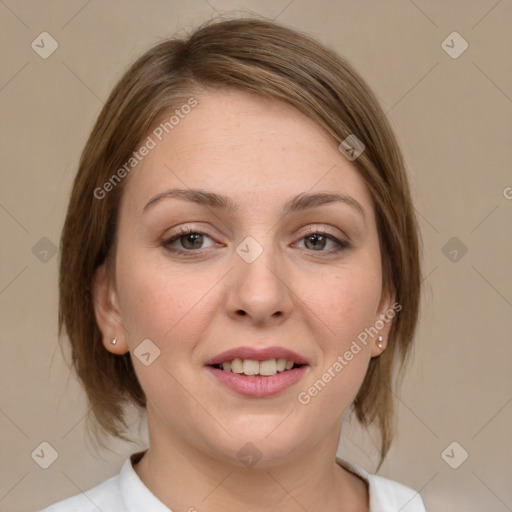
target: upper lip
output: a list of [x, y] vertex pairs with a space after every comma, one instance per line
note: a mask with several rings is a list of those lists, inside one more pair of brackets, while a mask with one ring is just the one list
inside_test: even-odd
[[283, 359], [290, 360], [298, 364], [308, 364], [308, 361], [302, 356], [293, 351], [283, 347], [271, 347], [259, 348], [243, 346], [227, 350], [206, 361], [204, 365], [212, 365], [219, 364], [236, 359], [249, 359], [259, 361], [263, 361], [273, 359]]

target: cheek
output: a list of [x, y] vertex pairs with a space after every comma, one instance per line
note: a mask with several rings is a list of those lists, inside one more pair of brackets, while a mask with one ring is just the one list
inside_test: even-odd
[[341, 350], [367, 328], [373, 325], [381, 294], [381, 276], [378, 267], [366, 265], [349, 267], [336, 273], [317, 298], [317, 310], [319, 317], [323, 319], [330, 329], [329, 341]]
[[118, 266], [119, 294], [123, 325], [127, 331], [128, 341], [131, 348], [144, 338], [153, 339], [161, 350], [166, 350], [171, 342], [176, 342], [176, 351], [187, 345], [187, 339], [193, 340], [205, 327], [210, 317], [209, 312], [212, 308], [211, 301], [215, 294], [205, 294], [221, 278], [213, 272], [200, 272], [171, 266], [160, 257], [158, 263], [146, 257], [142, 251], [138, 258], [134, 255], [121, 261]]
[[373, 338], [367, 334], [369, 328], [374, 325], [381, 292], [381, 276], [379, 262], [372, 259], [363, 263], [362, 257], [359, 265], [354, 265], [334, 274], [329, 292], [324, 295], [324, 301], [319, 304], [318, 312], [330, 327], [329, 334], [323, 341], [324, 362], [315, 377], [320, 380], [319, 387], [325, 383], [325, 391], [322, 391], [324, 406], [328, 403], [333, 417], [345, 410], [354, 399], [365, 377], [371, 355], [371, 345]]
[[[203, 336], [213, 314], [216, 310], [213, 304], [215, 293], [206, 294], [220, 278], [213, 273], [187, 272], [160, 262], [156, 263], [150, 259], [137, 258], [133, 255], [119, 263], [118, 270], [119, 295], [122, 300], [121, 307], [123, 324], [137, 377], [149, 400], [165, 409], [171, 401], [174, 406], [183, 411], [187, 410], [191, 417], [198, 412], [191, 407], [190, 398], [179, 383], [185, 381], [191, 368], [182, 363], [194, 355], [194, 349]], [[137, 348], [144, 339], [150, 339], [159, 350], [158, 356], [150, 365], [146, 366], [137, 360]]]
[[322, 357], [308, 384], [310, 387], [302, 389], [303, 394], [298, 397], [301, 404], [312, 404], [312, 411], [323, 416], [328, 422], [333, 421], [343, 413], [354, 400], [365, 377], [370, 359], [372, 337], [367, 335], [365, 329], [373, 326], [380, 295], [380, 287], [375, 284], [379, 282], [370, 272], [347, 272], [342, 275], [338, 275], [333, 279], [335, 290], [331, 288], [329, 294], [324, 294], [324, 301], [318, 300], [316, 313], [329, 328], [322, 331], [324, 335], [317, 342], [322, 351]]

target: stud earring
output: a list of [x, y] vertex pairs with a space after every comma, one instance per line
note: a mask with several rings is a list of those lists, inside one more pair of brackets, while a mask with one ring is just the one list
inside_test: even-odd
[[111, 340], [111, 344], [114, 345], [117, 343], [117, 337]]
[[384, 337], [380, 336], [378, 337], [378, 341], [377, 345], [379, 348], [383, 348], [383, 338]]

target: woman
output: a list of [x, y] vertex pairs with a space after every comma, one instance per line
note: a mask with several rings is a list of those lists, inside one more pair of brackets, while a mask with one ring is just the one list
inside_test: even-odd
[[88, 396], [98, 432], [126, 438], [125, 406], [133, 403], [147, 413], [149, 449], [129, 457], [119, 474], [89, 491], [50, 506], [46, 511], [215, 511], [220, 510], [425, 511], [420, 495], [410, 488], [375, 475], [336, 456], [344, 414], [352, 411], [364, 427], [376, 426], [381, 434], [381, 464], [392, 442], [393, 380], [410, 351], [419, 310], [420, 276], [418, 231], [402, 156], [394, 136], [373, 94], [352, 67], [331, 51], [298, 32], [262, 20], [242, 19], [207, 23], [185, 40], [166, 40], [140, 57], [117, 84], [100, 114], [82, 154], [61, 239], [60, 296], [59, 322], [72, 344], [74, 366]]

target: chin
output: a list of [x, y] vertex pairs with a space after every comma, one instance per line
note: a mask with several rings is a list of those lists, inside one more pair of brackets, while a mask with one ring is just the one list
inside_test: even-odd
[[227, 464], [243, 467], [261, 469], [271, 467], [288, 462], [296, 454], [298, 446], [303, 446], [307, 440], [295, 438], [289, 428], [284, 428], [280, 431], [280, 427], [275, 428], [280, 422], [273, 423], [271, 427], [268, 422], [263, 422], [250, 428], [236, 430], [232, 428], [227, 428], [232, 437], [227, 434], [220, 439], [206, 439], [210, 449], [214, 449], [212, 455]]

